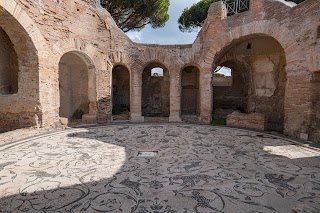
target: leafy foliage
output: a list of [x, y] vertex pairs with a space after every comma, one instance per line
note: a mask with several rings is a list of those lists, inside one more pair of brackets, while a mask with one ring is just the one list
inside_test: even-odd
[[170, 4], [170, 0], [101, 0], [101, 4], [111, 15], [115, 21], [115, 22], [119, 28], [126, 32], [133, 30], [139, 30], [143, 29], [146, 25], [150, 24], [154, 28], [159, 28], [164, 26], [169, 19], [168, 9]]
[[207, 13], [211, 3], [216, 2], [221, 0], [201, 0], [193, 5], [189, 8], [185, 8], [182, 13], [178, 21], [179, 25], [179, 29], [183, 32], [191, 32], [198, 28], [199, 27], [201, 27], [207, 17]]
[[222, 125], [226, 125], [227, 121], [226, 122], [226, 118], [216, 118], [218, 119], [214, 119], [211, 124], [214, 125], [218, 125], [216, 126]]
[[124, 104], [123, 104], [120, 106], [113, 107], [112, 112], [113, 115], [119, 115], [123, 113], [124, 112], [130, 112], [130, 106], [128, 106]]

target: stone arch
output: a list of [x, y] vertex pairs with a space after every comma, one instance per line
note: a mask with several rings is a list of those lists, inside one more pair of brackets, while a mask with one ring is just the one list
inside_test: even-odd
[[[213, 115], [214, 119], [226, 118], [226, 116], [234, 111], [239, 111], [242, 113], [247, 113], [249, 105], [249, 97], [251, 93], [250, 82], [252, 81], [251, 76], [251, 69], [249, 65], [244, 61], [238, 58], [234, 57], [226, 57], [219, 63], [220, 69], [218, 73], [213, 73], [212, 85], [213, 87]], [[229, 77], [227, 73], [224, 73], [226, 68], [231, 69], [231, 74]]]
[[167, 71], [169, 75], [171, 74], [170, 70], [170, 66], [169, 66], [165, 63], [159, 60], [150, 60], [152, 61], [143, 62], [142, 71], [146, 69], [149, 65], [150, 66], [156, 65], [162, 68], [166, 71]]
[[130, 65], [129, 67], [127, 63], [117, 62], [118, 63], [113, 63], [112, 65], [112, 69], [116, 67], [117, 66], [121, 66], [127, 69], [130, 74], [131, 72]]
[[[133, 64], [132, 58], [129, 56], [127, 52], [115, 51], [117, 52], [109, 52], [108, 54], [108, 58], [113, 65], [122, 65], [126, 66], [132, 64]], [[128, 66], [127, 68], [129, 68]]]
[[198, 117], [200, 112], [200, 103], [199, 98], [200, 100], [199, 88], [200, 70], [197, 65], [191, 63], [184, 66], [183, 67], [180, 71], [181, 81], [180, 80], [181, 90], [181, 117], [183, 121], [198, 121]]
[[56, 43], [53, 47], [54, 51], [55, 49], [59, 57], [56, 57], [56, 62], [59, 62], [60, 59], [65, 53], [70, 52], [75, 52], [84, 59], [88, 65], [95, 65], [99, 64], [97, 60], [96, 59], [101, 56], [95, 47], [91, 44], [81, 39], [77, 38], [69, 38], [64, 40], [63, 40]]
[[201, 66], [199, 64], [191, 62], [192, 63], [186, 63], [181, 65], [180, 68], [180, 76], [184, 68], [185, 69], [186, 67], [190, 67], [191, 66], [197, 68], [200, 72], [201, 70]]
[[117, 63], [113, 65], [112, 72], [112, 120], [129, 120], [130, 118], [130, 113], [131, 93], [130, 89], [131, 81], [130, 71], [126, 65], [122, 63]]
[[[68, 53], [72, 53], [76, 55], [86, 64], [88, 72], [88, 82], [89, 110], [89, 114], [84, 114], [82, 123], [96, 123], [97, 119], [100, 122], [106, 122], [104, 113], [105, 115], [108, 112], [103, 112], [98, 109], [105, 108], [105, 99], [109, 99], [111, 95], [108, 91], [103, 91], [103, 94], [98, 94], [98, 90], [100, 86], [104, 88], [103, 83], [104, 85], [107, 79], [108, 83], [111, 75], [105, 70], [109, 70], [106, 62], [107, 60], [106, 56], [99, 53], [95, 47], [91, 44], [81, 39], [70, 37], [72, 38], [65, 39], [56, 43], [53, 48], [57, 54], [54, 58], [55, 65], [59, 71], [59, 65], [60, 61], [64, 54]], [[58, 112], [60, 107], [60, 95], [58, 95], [56, 101], [57, 104], [55, 106]], [[99, 70], [101, 70], [100, 75], [98, 80], [96, 77], [98, 69]], [[59, 77], [59, 72], [54, 76], [57, 80]], [[54, 86], [59, 89], [59, 83]], [[107, 106], [110, 106], [109, 101]]]
[[[142, 115], [146, 117], [170, 117], [170, 72], [167, 66], [161, 62], [155, 61], [151, 61], [145, 65], [143, 70], [141, 74], [142, 74], [142, 111]], [[151, 70], [157, 67], [161, 68], [163, 71], [163, 76], [155, 77], [157, 76], [151, 76]]]
[[16, 0], [8, 1], [4, 0], [0, 0], [0, 6], [3, 10], [9, 17], [6, 17], [6, 19], [2, 19], [6, 22], [10, 22], [11, 19], [14, 19], [23, 29], [27, 34], [35, 47], [38, 51], [42, 51], [46, 49], [46, 42], [39, 29], [37, 28], [35, 23], [20, 6], [20, 5], [16, 3]]
[[[289, 67], [294, 65], [296, 61], [297, 57], [300, 57], [299, 50], [300, 49], [294, 37], [287, 28], [283, 26], [278, 22], [274, 20], [261, 20], [257, 21], [254, 21], [247, 24], [231, 28], [225, 27], [228, 31], [223, 32], [218, 36], [216, 36], [214, 42], [209, 45], [216, 48], [209, 48], [207, 52], [204, 53], [204, 67], [212, 67], [212, 66], [216, 60], [217, 56], [224, 48], [229, 46], [235, 41], [244, 37], [254, 35], [261, 35], [273, 37], [274, 39], [278, 41], [284, 50], [286, 58], [287, 64], [287, 70], [289, 71], [293, 68]], [[221, 26], [222, 30], [225, 26]]]
[[95, 123], [97, 115], [97, 108], [96, 85], [95, 77], [96, 67], [92, 59], [88, 55], [83, 52], [77, 51], [69, 51], [62, 55], [59, 64], [59, 94], [60, 100], [59, 115], [60, 117], [70, 119], [70, 118], [77, 119], [81, 119], [83, 123]]
[[44, 61], [41, 55], [46, 47], [45, 41], [36, 25], [23, 9], [14, 1], [8, 1], [0, 0], [0, 26], [2, 30], [10, 40], [12, 44], [12, 51], [15, 51], [18, 62], [17, 67], [19, 73], [17, 79], [17, 94], [4, 95], [0, 96], [0, 103], [1, 107], [0, 112], [0, 131], [5, 131], [24, 127], [45, 125], [48, 119], [47, 116], [42, 114], [42, 111], [48, 107], [47, 102], [45, 97], [41, 98], [41, 85], [40, 83], [43, 79], [45, 67]]
[[[245, 100], [237, 101], [237, 103], [240, 107], [241, 104], [242, 112], [249, 113], [257, 112], [265, 115], [268, 124], [267, 128], [271, 130], [283, 131], [284, 115], [284, 105], [286, 82], [286, 72], [285, 68], [286, 64], [286, 55], [284, 50], [280, 43], [273, 37], [262, 34], [253, 34], [242, 37], [231, 42], [218, 53], [214, 59], [213, 68], [224, 63], [230, 64], [236, 70], [243, 70], [244, 76], [238, 86], [244, 85], [248, 97], [245, 97], [244, 92], [242, 95], [234, 93], [234, 99], [241, 97]], [[238, 87], [236, 90], [231, 89], [228, 93], [228, 95], [233, 94], [233, 91], [241, 91]], [[237, 82], [236, 79], [241, 79], [239, 74], [239, 78], [233, 77], [233, 83]], [[236, 102], [232, 101], [228, 104], [230, 105]], [[235, 111], [234, 106], [230, 108]], [[226, 96], [222, 97], [226, 100]], [[241, 61], [243, 63], [236, 63]]]

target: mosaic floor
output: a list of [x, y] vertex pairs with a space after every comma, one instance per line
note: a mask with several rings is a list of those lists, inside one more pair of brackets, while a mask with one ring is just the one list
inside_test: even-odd
[[[291, 141], [259, 133], [241, 130], [208, 126], [192, 125], [120, 125], [74, 129], [58, 132], [0, 146], [0, 212], [86, 212], [187, 213], [224, 212], [228, 213], [289, 212], [320, 212], [320, 152], [297, 145]], [[152, 158], [137, 157], [139, 151], [158, 151], [158, 155]]]

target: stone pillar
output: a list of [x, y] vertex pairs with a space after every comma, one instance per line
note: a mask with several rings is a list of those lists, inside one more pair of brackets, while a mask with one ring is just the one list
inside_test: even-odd
[[144, 122], [144, 117], [143, 117], [141, 112], [142, 108], [141, 102], [142, 98], [142, 75], [141, 70], [136, 70], [132, 69], [131, 71], [130, 84], [130, 90], [131, 88], [130, 97], [130, 121], [133, 122]]
[[88, 67], [88, 90], [89, 108], [89, 113], [85, 115], [82, 116], [82, 122], [88, 124], [93, 124], [97, 122], [97, 100], [96, 89], [95, 70], [96, 72], [95, 66], [91, 65], [89, 66]]
[[96, 80], [95, 78], [96, 74], [96, 70], [94, 66], [90, 66], [89, 68], [88, 66], [88, 90], [89, 108], [89, 114], [92, 115], [96, 115], [97, 113], [97, 102], [96, 85]]
[[173, 69], [171, 73], [170, 71], [170, 113], [169, 122], [181, 122], [181, 78], [179, 70], [175, 70], [174, 72]]
[[205, 71], [201, 70], [200, 73], [199, 83], [200, 95], [200, 116], [199, 121], [203, 123], [210, 123], [212, 119], [213, 98], [212, 83], [212, 74], [211, 70], [209, 71]]
[[98, 123], [102, 124], [107, 123], [111, 121], [112, 108], [111, 103], [111, 82], [110, 84], [111, 78], [111, 69], [107, 67], [102, 67], [102, 69], [98, 71], [98, 75], [99, 77], [96, 82], [97, 82], [97, 95], [98, 103], [97, 101], [98, 115]]
[[60, 106], [59, 83], [59, 62], [60, 58], [55, 57], [48, 61], [48, 53], [40, 51], [38, 54], [42, 58], [39, 58], [39, 89], [40, 104], [37, 106], [42, 114], [39, 118], [42, 127], [46, 127], [55, 126], [59, 124], [59, 110]]

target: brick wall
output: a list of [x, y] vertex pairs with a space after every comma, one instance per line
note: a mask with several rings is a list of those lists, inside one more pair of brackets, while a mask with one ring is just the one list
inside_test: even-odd
[[[195, 42], [189, 45], [151, 45], [134, 43], [114, 24], [108, 12], [97, 6], [97, 0], [66, 0], [62, 1], [50, 0], [35, 1], [23, 0], [14, 0], [10, 1], [0, 0], [0, 27], [6, 32], [13, 44], [19, 61], [19, 91], [16, 95], [0, 98], [0, 121], [13, 127], [30, 126], [35, 125], [36, 117], [40, 119], [42, 126], [56, 126], [59, 122], [60, 97], [59, 92], [59, 62], [64, 54], [71, 51], [83, 54], [89, 71], [89, 96], [89, 114], [97, 117], [100, 124], [111, 121], [112, 101], [112, 68], [118, 64], [124, 64], [130, 70], [130, 101], [132, 121], [143, 121], [142, 112], [142, 72], [149, 63], [158, 63], [166, 67], [170, 75], [170, 84], [166, 87], [169, 107], [169, 121], [181, 121], [182, 92], [181, 71], [185, 66], [194, 66], [199, 68], [198, 108], [200, 121], [208, 123], [211, 119], [213, 106], [212, 72], [223, 60], [224, 56], [228, 55], [229, 59], [236, 55], [248, 64], [256, 72], [251, 74], [248, 98], [248, 109], [265, 114], [268, 120], [283, 120], [285, 133], [292, 136], [297, 136], [301, 133], [315, 134], [318, 127], [311, 124], [316, 122], [312, 116], [314, 111], [312, 93], [312, 73], [320, 70], [320, 42], [318, 37], [319, 17], [319, 1], [309, 0], [292, 8], [280, 2], [267, 0], [251, 1], [250, 10], [234, 16], [226, 17], [221, 2], [214, 3], [210, 9], [208, 18]], [[254, 60], [253, 54], [245, 54], [236, 46], [249, 39], [254, 39], [261, 36], [272, 37], [278, 42], [283, 50], [284, 61], [272, 59], [272, 54], [260, 52]], [[267, 57], [277, 70], [284, 68], [285, 75], [276, 72], [266, 77], [261, 71], [261, 57]], [[266, 95], [264, 88], [258, 86], [263, 85], [274, 94], [272, 99], [262, 100], [251, 98], [253, 89]], [[269, 106], [265, 110], [264, 105]]]

